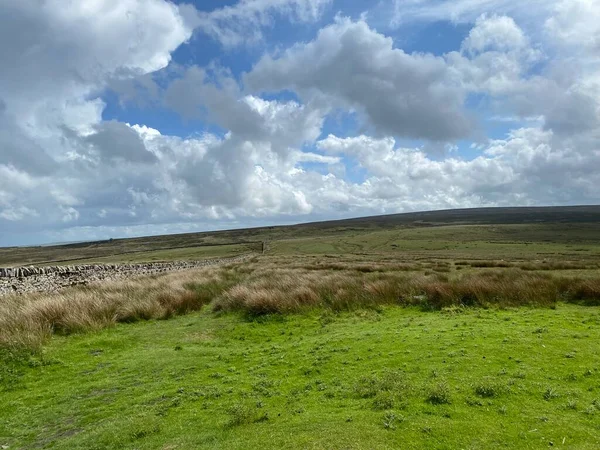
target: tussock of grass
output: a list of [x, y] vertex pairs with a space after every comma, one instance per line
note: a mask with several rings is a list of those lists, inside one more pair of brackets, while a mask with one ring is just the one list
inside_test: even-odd
[[257, 410], [257, 406], [253, 407], [247, 404], [241, 403], [237, 403], [230, 407], [227, 411], [229, 415], [229, 419], [225, 425], [225, 426], [229, 428], [252, 423], [263, 422], [269, 420], [268, 412], [260, 412]]
[[279, 313], [296, 313], [308, 308], [325, 307], [335, 311], [350, 310], [360, 308], [367, 308], [386, 303], [398, 303], [396, 284], [397, 276], [388, 276], [381, 278], [349, 273], [329, 272], [306, 272], [281, 269], [267, 274], [262, 271], [257, 272], [247, 281], [232, 288], [214, 302], [214, 311], [242, 311], [252, 316]]
[[561, 286], [564, 291], [568, 301], [583, 304], [587, 306], [600, 306], [600, 279], [590, 279], [576, 280], [570, 283], [568, 279], [561, 279]]
[[503, 387], [495, 381], [488, 379], [484, 379], [477, 383], [474, 387], [474, 391], [477, 396], [484, 398], [494, 398], [500, 396], [503, 391]]
[[440, 382], [430, 388], [428, 392], [426, 397], [426, 401], [434, 405], [451, 404], [451, 396], [449, 387], [446, 382]]
[[375, 374], [370, 375], [359, 378], [352, 388], [352, 392], [354, 397], [362, 399], [372, 399], [372, 408], [375, 410], [389, 410], [399, 406], [404, 398], [410, 390], [410, 386], [407, 382], [404, 373], [397, 371], [387, 371], [379, 375]]
[[505, 268], [512, 267], [512, 264], [509, 263], [504, 261], [475, 261], [477, 262], [472, 262], [470, 263], [471, 267], [480, 268]]
[[5, 296], [0, 303], [0, 348], [23, 348], [38, 349], [54, 334], [69, 334], [102, 329], [119, 322], [133, 322], [141, 320], [164, 319], [198, 310], [223, 290], [230, 286], [230, 282], [217, 269], [208, 268], [200, 270], [167, 275], [163, 277], [147, 277], [125, 282], [106, 283], [79, 288], [74, 288], [51, 294], [38, 293], [25, 296]]
[[356, 397], [361, 398], [373, 398], [382, 392], [388, 392], [399, 393], [403, 391], [407, 388], [405, 378], [401, 372], [395, 371], [388, 371], [378, 375], [374, 374], [361, 377], [356, 383], [353, 388], [353, 391]]
[[452, 277], [442, 273], [366, 273], [361, 275], [348, 271], [322, 272], [287, 269], [273, 269], [267, 273], [258, 269], [249, 279], [227, 291], [212, 304], [216, 311], [241, 311], [253, 316], [278, 313], [283, 314], [299, 312], [306, 308], [325, 307], [335, 311], [377, 307], [384, 304], [414, 305], [437, 310], [459, 306], [482, 307], [510, 307], [527, 306], [554, 307], [559, 300], [592, 305], [600, 303], [600, 280], [555, 277], [549, 274], [525, 272], [515, 269], [474, 272]]
[[573, 270], [592, 270], [598, 268], [598, 264], [587, 261], [553, 261], [545, 260], [541, 261], [515, 262], [504, 261], [484, 260], [479, 261], [461, 261], [455, 262], [455, 266], [469, 266], [473, 268], [516, 268], [527, 271], [550, 271]]
[[517, 265], [520, 269], [528, 271], [547, 271], [570, 270], [590, 270], [597, 269], [598, 265], [583, 261], [579, 262], [569, 261], [565, 262], [555, 261], [543, 261], [539, 262], [532, 262], [520, 264]]
[[560, 301], [589, 305], [600, 305], [600, 278], [576, 278], [510, 268], [440, 273], [449, 271], [450, 264], [444, 261], [418, 262], [419, 267], [434, 269], [424, 272], [389, 269], [396, 264], [387, 259], [364, 268], [365, 263], [341, 259], [334, 270], [327, 263], [322, 270], [306, 269], [307, 260], [301, 259], [266, 257], [247, 262], [159, 276], [68, 289], [57, 293], [4, 297], [0, 303], [0, 348], [39, 348], [54, 334], [70, 334], [109, 327], [115, 323], [167, 318], [195, 311], [210, 303], [214, 312], [241, 312], [251, 317], [297, 313], [316, 307], [335, 312], [363, 309], [378, 309], [385, 305], [418, 306], [427, 310], [448, 310], [465, 307], [513, 307], [524, 306], [553, 307]]
[[423, 292], [424, 299], [405, 296], [407, 303], [414, 304], [416, 300], [424, 306], [434, 309], [441, 309], [447, 307], [460, 305], [485, 307], [496, 306], [506, 307], [517, 306], [553, 306], [558, 299], [559, 292], [554, 279], [548, 276], [536, 274], [526, 274], [519, 271], [504, 270], [466, 274], [460, 278], [450, 279], [428, 280], [421, 278], [412, 279], [413, 292]]
[[368, 261], [365, 262], [357, 261], [324, 262], [318, 261], [316, 263], [310, 264], [305, 264], [301, 266], [302, 269], [309, 270], [324, 271], [322, 270], [341, 271], [355, 271], [364, 273], [381, 272], [413, 271], [420, 270], [422, 266], [421, 264], [377, 261], [378, 262]]

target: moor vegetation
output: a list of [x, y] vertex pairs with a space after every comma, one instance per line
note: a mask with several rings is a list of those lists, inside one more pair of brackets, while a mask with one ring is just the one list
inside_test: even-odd
[[[553, 265], [545, 263], [539, 271], [490, 264], [483, 267], [503, 267], [495, 270], [455, 270], [464, 266], [444, 261], [398, 262], [387, 260], [368, 262], [363, 260], [339, 259], [328, 263], [316, 258], [296, 258], [260, 256], [250, 261], [161, 276], [144, 277], [124, 282], [111, 282], [67, 289], [56, 293], [6, 296], [0, 303], [0, 347], [39, 349], [54, 334], [69, 334], [96, 330], [114, 325], [142, 320], [163, 319], [199, 310], [207, 304], [213, 312], [239, 312], [250, 318], [264, 315], [298, 313], [317, 308], [338, 312], [380, 308], [384, 306], [417, 306], [425, 310], [438, 310], [455, 307], [556, 307], [557, 302], [575, 303], [590, 306], [600, 306], [600, 276], [568, 276], [548, 272]], [[471, 263], [471, 267], [482, 267], [481, 263]]]
[[[564, 211], [545, 211], [558, 221], [540, 224], [534, 211], [507, 212], [523, 219], [514, 223], [500, 222], [498, 211], [458, 212], [442, 225], [440, 213], [413, 217], [431, 223], [389, 225], [407, 218], [313, 224], [286, 229], [241, 230], [245, 242], [234, 245], [204, 245], [234, 237], [233, 231], [213, 236], [183, 235], [68, 247], [63, 259], [83, 257], [98, 261], [147, 260], [255, 253], [244, 261], [174, 273], [71, 287], [53, 293], [0, 296], [0, 447], [90, 449], [121, 448], [406, 448], [410, 449], [549, 448], [597, 449], [600, 445], [600, 355], [597, 350], [600, 326], [600, 231], [592, 210], [583, 209], [578, 220], [562, 223]], [[8, 249], [0, 255], [12, 260], [61, 259], [60, 250]]]
[[[261, 251], [263, 242], [284, 242], [280, 248], [285, 252], [324, 253], [333, 248], [344, 254], [358, 250], [390, 251], [395, 248], [382, 246], [388, 243], [404, 250], [456, 250], [455, 242], [477, 241], [483, 244], [501, 244], [518, 243], [519, 247], [544, 243], [550, 246], [538, 246], [539, 251], [544, 252], [554, 244], [574, 244], [590, 251], [589, 244], [598, 244], [600, 216], [600, 206], [576, 206], [572, 207], [530, 207], [462, 209], [398, 214], [292, 225], [132, 238], [43, 246], [0, 248], [0, 266], [86, 262], [101, 262], [142, 261], [199, 258], [230, 255], [235, 252]], [[528, 248], [524, 255], [532, 256], [532, 249]], [[574, 253], [579, 257], [586, 257], [585, 253]], [[417, 245], [402, 245], [408, 241]], [[452, 258], [460, 257], [453, 251]]]

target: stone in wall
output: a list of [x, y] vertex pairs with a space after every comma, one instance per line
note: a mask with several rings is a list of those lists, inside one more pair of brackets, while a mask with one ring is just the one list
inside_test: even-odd
[[118, 280], [136, 276], [156, 274], [191, 269], [205, 266], [240, 261], [253, 255], [247, 254], [232, 258], [194, 261], [159, 262], [135, 264], [107, 264], [103, 265], [95, 264], [89, 265], [28, 267], [0, 268], [0, 296], [15, 293], [21, 294], [31, 292], [52, 292], [70, 286], [106, 280]]

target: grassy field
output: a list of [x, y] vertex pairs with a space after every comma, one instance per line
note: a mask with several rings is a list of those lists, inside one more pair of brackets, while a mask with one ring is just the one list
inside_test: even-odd
[[[489, 212], [448, 214], [446, 223], [437, 215], [339, 222], [281, 229], [226, 232], [217, 239], [267, 242], [265, 255], [258, 251], [258, 243], [206, 247], [206, 242], [183, 248], [164, 248], [167, 236], [123, 243], [124, 252], [107, 255], [106, 248], [92, 255], [91, 245], [52, 251], [52, 259], [67, 259], [85, 252], [90, 261], [137, 261], [205, 258], [213, 251], [229, 256], [255, 250], [256, 256], [244, 262], [111, 283], [69, 288], [57, 293], [0, 297], [0, 446], [11, 448], [160, 448], [435, 448], [444, 449], [537, 448], [590, 449], [600, 448], [600, 283], [600, 227], [587, 208], [566, 221], [562, 210], [535, 214], [528, 209], [503, 215]], [[45, 258], [34, 249], [5, 249], [12, 258]]]
[[[146, 262], [169, 261], [205, 260], [219, 258], [226, 258], [259, 251], [259, 246], [251, 244], [230, 244], [224, 245], [189, 247], [160, 250], [153, 250], [138, 252], [134, 252], [109, 256], [97, 257], [92, 257], [81, 260], [77, 260], [77, 264], [101, 263], [135, 263]], [[62, 263], [67, 265], [71, 261], [66, 261]]]
[[12, 370], [1, 394], [0, 443], [15, 448], [387, 448], [515, 448], [526, 449], [549, 448], [597, 449], [600, 445], [600, 356], [596, 349], [600, 334], [600, 312], [577, 306], [560, 305], [557, 309], [479, 310], [423, 313], [420, 309], [387, 307], [377, 310], [332, 314], [320, 312], [247, 321], [234, 315], [214, 316], [209, 310], [170, 320], [121, 325], [95, 333], [55, 338], [41, 356], [30, 357]]
[[270, 245], [272, 254], [298, 254], [371, 255], [377, 258], [382, 255], [403, 259], [426, 258], [455, 260], [460, 259], [502, 259], [519, 260], [546, 259], [600, 260], [600, 224], [518, 224], [514, 225], [452, 225], [422, 228], [400, 228], [388, 230], [364, 231], [366, 230], [352, 231], [341, 230], [335, 235], [321, 235], [273, 241]]

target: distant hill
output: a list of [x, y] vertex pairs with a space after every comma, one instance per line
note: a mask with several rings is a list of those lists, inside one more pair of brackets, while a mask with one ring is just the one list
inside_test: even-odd
[[0, 248], [0, 265], [17, 264], [39, 264], [60, 261], [72, 261], [126, 254], [193, 247], [201, 247], [246, 244], [248, 249], [260, 249], [263, 241], [269, 241], [336, 234], [344, 231], [379, 230], [410, 227], [436, 227], [454, 225], [533, 224], [556, 223], [569, 224], [600, 224], [600, 206], [569, 206], [567, 207], [522, 207], [457, 209], [404, 213], [289, 225], [156, 236], [73, 243], [63, 245], [9, 248]]
[[402, 225], [425, 225], [429, 224], [438, 226], [452, 224], [509, 224], [532, 223], [589, 223], [600, 222], [600, 206], [595, 205], [591, 206], [527, 207], [508, 207], [486, 208], [454, 209], [394, 214], [321, 222], [316, 222], [299, 225], [300, 226], [323, 228], [346, 226], [377, 226], [384, 227]]

